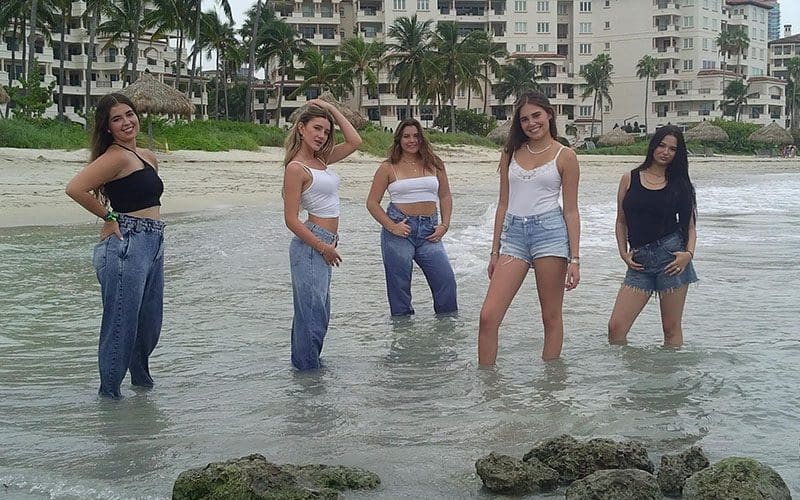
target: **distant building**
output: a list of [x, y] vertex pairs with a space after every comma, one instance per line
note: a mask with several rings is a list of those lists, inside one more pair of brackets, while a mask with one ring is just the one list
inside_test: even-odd
[[792, 25], [784, 25], [784, 36], [775, 40], [769, 41], [770, 67], [770, 75], [783, 80], [788, 80], [788, 74], [787, 67], [789, 60], [795, 57], [800, 57], [800, 34], [792, 35]]
[[768, 40], [774, 40], [780, 38], [781, 34], [781, 25], [780, 6], [778, 0], [767, 0], [770, 3], [774, 5], [768, 14]]

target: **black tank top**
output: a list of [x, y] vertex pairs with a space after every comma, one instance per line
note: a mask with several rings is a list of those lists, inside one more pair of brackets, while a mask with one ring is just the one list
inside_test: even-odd
[[678, 218], [679, 208], [675, 194], [668, 185], [661, 189], [653, 190], [642, 187], [639, 170], [632, 170], [630, 186], [623, 199], [622, 205], [628, 229], [628, 240], [631, 248], [638, 248], [675, 232], [679, 229]]
[[114, 144], [134, 153], [143, 164], [143, 168], [132, 173], [122, 178], [114, 180], [105, 184], [103, 190], [110, 203], [113, 210], [122, 213], [127, 213], [161, 205], [160, 198], [164, 188], [163, 183], [154, 167], [144, 160], [136, 151], [116, 143]]

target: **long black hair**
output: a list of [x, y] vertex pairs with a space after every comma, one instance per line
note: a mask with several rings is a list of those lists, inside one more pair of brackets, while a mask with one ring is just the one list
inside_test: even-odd
[[695, 190], [689, 176], [688, 167], [688, 153], [684, 137], [681, 129], [673, 125], [667, 125], [658, 129], [650, 141], [645, 160], [635, 171], [641, 171], [651, 166], [654, 160], [655, 149], [660, 145], [666, 136], [673, 136], [677, 142], [677, 150], [672, 161], [665, 171], [665, 179], [667, 183], [667, 187], [678, 210], [678, 223], [685, 244], [688, 240], [688, 236], [690, 221], [696, 220], [696, 199]]

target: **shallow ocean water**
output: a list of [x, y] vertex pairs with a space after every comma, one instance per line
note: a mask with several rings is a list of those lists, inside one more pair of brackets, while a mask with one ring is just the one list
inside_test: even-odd
[[1, 498], [167, 498], [181, 470], [256, 452], [277, 463], [339, 463], [377, 471], [384, 483], [377, 492], [349, 493], [347, 498], [489, 498], [474, 473], [474, 460], [492, 451], [521, 456], [539, 440], [568, 432], [578, 437], [634, 438], [645, 442], [657, 466], [660, 455], [700, 444], [713, 461], [732, 455], [751, 456], [776, 468], [796, 495], [800, 491], [799, 358], [800, 282], [800, 172], [766, 167], [762, 173], [735, 169], [721, 177], [715, 169], [693, 173], [700, 207], [696, 268], [701, 281], [690, 290], [684, 321], [685, 347], [677, 351], [662, 349], [657, 305], [650, 304], [634, 326], [628, 346], [608, 346], [605, 327], [624, 269], [613, 238], [614, 200], [618, 178], [585, 172], [581, 187], [582, 237], [582, 283], [565, 301], [566, 334], [562, 359], [548, 364], [540, 360], [542, 337], [533, 274], [526, 280], [501, 329], [499, 362], [493, 370], [476, 367], [477, 316], [484, 295], [496, 186], [453, 185], [456, 214], [445, 242], [458, 279], [460, 311], [455, 317], [435, 317], [421, 272], [414, 273], [415, 318], [391, 320], [386, 303], [377, 227], [359, 199], [344, 199], [340, 247], [344, 263], [334, 270], [332, 320], [324, 352], [325, 369], [316, 374], [296, 374], [289, 366], [289, 332], [292, 312], [288, 257], [289, 237], [277, 202], [249, 208], [227, 208], [168, 216], [164, 331], [151, 363], [157, 388], [139, 393], [124, 383], [125, 401], [114, 403], [97, 399], [96, 347], [100, 313], [99, 289], [91, 269], [90, 253], [99, 225], [0, 228], [0, 466]]

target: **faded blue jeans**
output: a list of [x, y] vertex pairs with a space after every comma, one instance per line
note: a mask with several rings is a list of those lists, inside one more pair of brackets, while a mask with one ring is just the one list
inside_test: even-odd
[[129, 370], [133, 386], [152, 387], [153, 381], [149, 369], [149, 357], [157, 345], [161, 333], [163, 310], [164, 266], [163, 221], [121, 215], [119, 221], [122, 240], [113, 234], [96, 245], [93, 252], [93, 264], [101, 288], [103, 311], [99, 342], [98, 359], [101, 384], [98, 394], [115, 399], [122, 398], [120, 386]]
[[[320, 368], [320, 356], [330, 320], [330, 286], [332, 274], [332, 266], [328, 264], [320, 253], [295, 236], [291, 241], [289, 252], [292, 283], [294, 312], [291, 336], [291, 363], [298, 370], [311, 370]], [[335, 234], [311, 222], [304, 222], [314, 235], [327, 244], [335, 244], [338, 240]]]
[[407, 216], [394, 205], [390, 203], [385, 213], [395, 222], [405, 221], [411, 229], [409, 236], [405, 238], [393, 234], [384, 228], [381, 232], [381, 249], [385, 272], [388, 299], [392, 316], [411, 315], [415, 312], [411, 303], [411, 284], [413, 265], [415, 261], [424, 273], [433, 297], [434, 310], [437, 314], [457, 311], [457, 288], [454, 273], [442, 242], [433, 242], [425, 239], [434, 232], [434, 228], [438, 223], [438, 216]]

